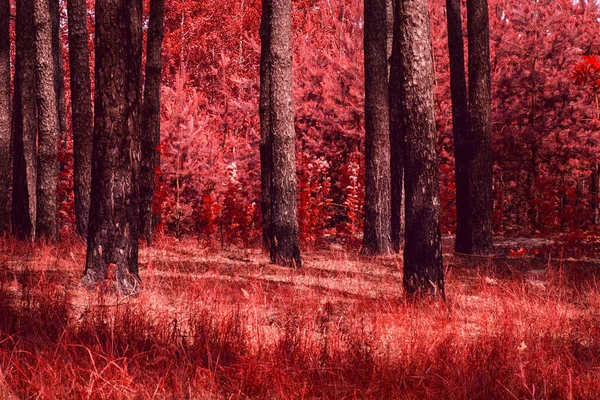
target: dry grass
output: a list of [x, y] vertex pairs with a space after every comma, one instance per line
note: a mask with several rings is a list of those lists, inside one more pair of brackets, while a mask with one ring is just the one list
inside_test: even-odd
[[157, 248], [143, 250], [143, 294], [136, 298], [118, 298], [103, 292], [87, 292], [78, 286], [84, 263], [83, 245], [71, 243], [33, 249], [15, 242], [1, 242], [0, 260], [0, 398], [181, 399], [279, 398], [514, 399], [595, 399], [600, 391], [600, 291], [593, 268], [552, 264], [543, 269], [523, 260], [457, 259], [448, 255], [447, 288], [449, 303], [411, 304], [401, 300], [401, 259], [360, 260], [346, 253], [317, 253], [306, 256], [305, 269], [291, 270], [269, 265], [266, 258], [255, 250], [220, 252], [198, 249], [194, 242], [163, 241]]

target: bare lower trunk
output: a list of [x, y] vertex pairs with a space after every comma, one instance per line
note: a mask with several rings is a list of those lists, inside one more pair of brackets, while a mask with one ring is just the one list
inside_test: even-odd
[[35, 237], [36, 205], [36, 120], [35, 57], [34, 4], [34, 0], [19, 0], [17, 5], [16, 26], [16, 55], [13, 106], [13, 172], [12, 213], [11, 211], [13, 233], [20, 239], [30, 239]]
[[141, 235], [150, 245], [154, 229], [153, 222], [154, 222], [153, 209], [155, 170], [160, 161], [160, 155], [157, 149], [160, 143], [160, 118], [161, 100], [160, 96], [162, 61], [162, 44], [163, 34], [164, 0], [150, 0], [150, 16], [147, 43], [144, 97], [142, 112], [142, 126], [140, 182], [140, 196]]
[[260, 31], [261, 45], [260, 70], [260, 93], [259, 106], [261, 138], [260, 147], [261, 179], [261, 199], [263, 248], [270, 253], [271, 249], [272, 233], [271, 208], [271, 196], [272, 164], [270, 110], [270, 77], [269, 73], [270, 65], [269, 59], [270, 39], [270, 29], [269, 27], [270, 13], [269, 1], [263, 1]]
[[400, 128], [404, 132], [405, 151], [404, 164], [406, 191], [406, 224], [404, 254], [404, 273], [403, 282], [406, 293], [410, 296], [419, 295], [440, 296], [444, 299], [444, 280], [441, 245], [439, 183], [436, 147], [436, 139], [433, 92], [433, 64], [431, 48], [429, 12], [427, 0], [400, 0], [396, 16], [399, 20], [398, 31], [400, 62], [400, 90], [397, 95], [400, 99]]
[[140, 120], [141, 80], [141, 0], [96, 0], [96, 41], [95, 118], [92, 162], [92, 182], [85, 283], [93, 284], [110, 276], [116, 278], [117, 288], [126, 294], [138, 291], [138, 258], [139, 212], [138, 196]]
[[10, 76], [10, 34], [9, 30], [10, 24], [10, 0], [0, 0], [0, 236], [10, 233], [11, 223], [10, 223], [12, 172], [10, 149], [11, 135]]
[[365, 58], [365, 161], [366, 165], [365, 178], [365, 217], [362, 253], [374, 255], [389, 254], [391, 250], [390, 183], [390, 150], [388, 96], [388, 82], [386, 9], [387, 5], [386, 0], [366, 0], [365, 5], [364, 54]]
[[301, 262], [298, 238], [297, 203], [297, 189], [295, 155], [295, 136], [292, 97], [292, 58], [291, 35], [291, 0], [267, 0], [270, 13], [268, 21], [269, 39], [268, 65], [269, 87], [269, 120], [272, 162], [270, 195], [271, 207], [271, 262], [299, 267]]
[[35, 0], [34, 19], [35, 23], [36, 83], [37, 99], [38, 143], [37, 164], [38, 168], [37, 181], [37, 200], [36, 233], [37, 237], [52, 241], [56, 239], [57, 229], [56, 219], [57, 211], [58, 152], [59, 125], [55, 89], [55, 76], [52, 45], [52, 26], [50, 2], [54, 0]]
[[87, 12], [85, 0], [68, 0], [68, 23], [71, 96], [74, 166], [74, 181], [75, 211], [77, 232], [85, 238], [87, 234], [90, 202], [91, 168], [93, 124], [93, 116], [91, 94], [90, 62], [89, 58], [88, 41]]
[[471, 247], [464, 252], [471, 254], [487, 254], [492, 252], [492, 215], [493, 207], [492, 184], [492, 151], [491, 128], [491, 83], [488, 4], [486, 0], [467, 0], [467, 16], [468, 39], [469, 110], [472, 132], [471, 140], [469, 145], [472, 149], [472, 167], [470, 177], [469, 203], [470, 207]]

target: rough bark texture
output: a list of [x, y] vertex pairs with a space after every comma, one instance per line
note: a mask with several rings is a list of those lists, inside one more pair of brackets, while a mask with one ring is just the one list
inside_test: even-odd
[[391, 205], [390, 194], [390, 150], [388, 96], [387, 29], [386, 19], [387, 7], [387, 0], [365, 0], [364, 14], [365, 100], [365, 161], [366, 165], [365, 178], [365, 213], [364, 232], [362, 252], [366, 254], [379, 255], [390, 253], [391, 247], [390, 209]]
[[261, 178], [261, 199], [262, 221], [263, 247], [265, 251], [271, 251], [272, 232], [271, 209], [271, 188], [272, 164], [270, 110], [270, 81], [269, 68], [270, 28], [269, 30], [270, 10], [270, 6], [268, 1], [263, 1], [260, 30], [261, 45], [260, 68], [260, 91], [259, 108], [261, 137], [260, 148]]
[[19, 239], [35, 238], [36, 205], [36, 116], [35, 61], [34, 0], [19, 0], [17, 5], [16, 24], [16, 55], [13, 106], [13, 160], [12, 225], [13, 232]]
[[139, 158], [141, 81], [141, 0], [97, 0], [95, 8], [96, 13], [95, 116], [93, 140], [91, 196], [86, 267], [84, 283], [92, 285], [108, 277], [115, 278], [118, 291], [127, 293], [139, 291], [138, 276], [139, 206], [138, 201]]
[[12, 185], [12, 179], [11, 175], [12, 171], [10, 151], [11, 132], [10, 79], [10, 36], [9, 32], [10, 20], [10, 0], [0, 0], [0, 236], [10, 233], [10, 212], [11, 206], [10, 189]]
[[54, 0], [35, 0], [34, 20], [35, 24], [35, 49], [36, 57], [35, 62], [36, 80], [38, 135], [37, 164], [38, 168], [37, 179], [37, 196], [36, 237], [48, 240], [55, 240], [57, 232], [56, 216], [57, 212], [58, 153], [59, 126], [55, 90], [55, 76], [52, 46], [52, 27], [50, 2]]
[[472, 239], [471, 210], [470, 199], [471, 185], [470, 176], [472, 175], [473, 163], [472, 132], [469, 118], [464, 51], [462, 20], [460, 6], [460, 0], [446, 0], [447, 11], [448, 45], [450, 61], [450, 85], [452, 101], [452, 117], [454, 137], [456, 170], [455, 175], [457, 220], [455, 250], [459, 252], [469, 252], [471, 247]]
[[59, 0], [49, 0], [52, 29], [52, 54], [54, 70], [54, 83], [56, 98], [56, 105], [58, 116], [59, 128], [61, 139], [67, 140], [62, 136], [66, 134], [67, 129], [66, 114], [65, 95], [64, 74], [65, 76], [64, 65], [63, 51], [62, 41], [60, 35], [60, 13]]
[[410, 296], [419, 295], [444, 296], [444, 283], [441, 245], [439, 183], [436, 144], [433, 87], [433, 65], [430, 35], [430, 24], [427, 0], [400, 0], [396, 16], [399, 20], [398, 29], [400, 64], [400, 90], [397, 95], [400, 99], [400, 114], [401, 128], [405, 136], [405, 151], [404, 164], [406, 191], [406, 215], [404, 255], [404, 273], [403, 282], [406, 293]]
[[160, 122], [161, 100], [160, 94], [162, 63], [162, 43], [164, 31], [163, 27], [164, 11], [164, 0], [150, 0], [150, 14], [147, 40], [146, 65], [144, 95], [142, 114], [142, 123], [140, 183], [140, 201], [141, 233], [147, 243], [151, 243], [153, 231], [153, 206], [155, 170], [160, 161], [160, 155], [157, 149], [160, 144]]
[[93, 117], [91, 93], [90, 66], [88, 43], [87, 11], [85, 0], [68, 0], [68, 30], [71, 98], [74, 164], [74, 187], [75, 209], [77, 232], [84, 237], [87, 235], [90, 201], [91, 169], [93, 122]]
[[264, 156], [271, 155], [270, 193], [271, 211], [271, 224], [270, 253], [272, 262], [287, 265], [299, 267], [301, 262], [298, 239], [297, 202], [297, 188], [295, 154], [295, 135], [293, 115], [292, 88], [291, 4], [291, 0], [267, 0], [268, 51], [267, 61], [268, 67], [268, 118], [270, 148], [263, 152]]
[[469, 101], [469, 110], [472, 129], [472, 140], [469, 144], [473, 152], [469, 194], [471, 237], [470, 247], [457, 248], [457, 251], [473, 254], [487, 254], [492, 252], [492, 211], [493, 207], [492, 184], [491, 102], [491, 84], [488, 5], [487, 0], [467, 0], [468, 59]]
[[[400, 63], [401, 57], [400, 36], [400, 21], [394, 13], [394, 30], [392, 50], [390, 60], [389, 95], [390, 146], [391, 152], [391, 239], [394, 252], [400, 252], [404, 237], [403, 224], [403, 170], [404, 138], [400, 119], [401, 115], [401, 103], [402, 99], [398, 96], [401, 90], [401, 67]], [[394, 10], [398, 9], [398, 0], [395, 0]]]

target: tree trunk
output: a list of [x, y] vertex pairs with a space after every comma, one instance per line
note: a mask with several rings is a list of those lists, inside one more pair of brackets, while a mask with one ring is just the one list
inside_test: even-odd
[[404, 132], [405, 151], [404, 164], [406, 191], [406, 210], [403, 285], [408, 296], [440, 296], [444, 299], [444, 284], [440, 224], [440, 209], [438, 163], [437, 157], [433, 89], [433, 64], [431, 48], [429, 10], [427, 0], [400, 0], [396, 16], [399, 20], [398, 29], [400, 64], [400, 91], [396, 94], [400, 101], [400, 129]]
[[138, 263], [139, 216], [138, 189], [140, 148], [141, 52], [141, 0], [97, 0], [95, 8], [96, 23], [95, 104], [95, 119], [93, 141], [91, 195], [86, 267], [84, 284], [91, 285], [108, 277], [116, 278], [117, 290], [122, 293], [135, 293], [139, 290]]
[[160, 122], [161, 100], [160, 96], [162, 63], [162, 51], [164, 8], [164, 0], [150, 0], [150, 15], [147, 42], [145, 83], [142, 116], [142, 132], [141, 149], [142, 153], [140, 175], [140, 194], [141, 234], [149, 245], [152, 240], [153, 228], [153, 210], [155, 170], [160, 161], [160, 154], [158, 150], [160, 143]]
[[600, 168], [599, 164], [595, 162], [592, 167], [591, 177], [590, 194], [590, 202], [592, 218], [592, 222], [595, 227], [600, 226], [600, 210], [598, 204], [599, 197], [600, 193], [600, 172], [599, 174]]
[[488, 4], [486, 0], [467, 0], [468, 58], [469, 94], [469, 108], [472, 133], [472, 140], [469, 144], [473, 151], [469, 193], [471, 216], [471, 248], [465, 249], [464, 253], [475, 254], [488, 254], [492, 252], [492, 215], [493, 207], [492, 184], [492, 151], [491, 128], [491, 83]]
[[462, 22], [460, 0], [446, 0], [447, 14], [448, 46], [450, 61], [450, 85], [452, 101], [452, 117], [454, 137], [455, 157], [456, 206], [457, 218], [455, 251], [462, 253], [471, 253], [473, 240], [472, 236], [470, 195], [471, 189], [470, 185], [473, 166], [472, 135], [469, 117], [465, 66]]
[[401, 21], [397, 18], [398, 0], [393, 0], [396, 1], [394, 8], [394, 29], [392, 50], [390, 60], [390, 71], [388, 95], [389, 105], [391, 164], [391, 236], [392, 246], [395, 252], [400, 252], [404, 238], [403, 223], [403, 197], [404, 189], [403, 185], [404, 175], [403, 157], [404, 151], [404, 133], [401, 126], [401, 103], [402, 99], [398, 96], [401, 90], [401, 67], [400, 26]]
[[75, 211], [77, 232], [84, 237], [87, 235], [90, 203], [91, 167], [93, 126], [93, 116], [91, 95], [90, 66], [88, 43], [87, 9], [85, 0], [68, 0], [68, 27], [71, 97], [73, 142], [74, 164], [74, 185]]
[[35, 0], [35, 9], [34, 13], [35, 29], [36, 79], [37, 85], [36, 89], [37, 95], [38, 146], [37, 163], [38, 168], [37, 179], [37, 209], [36, 232], [37, 237], [52, 241], [56, 240], [57, 228], [56, 220], [57, 210], [58, 154], [58, 147], [59, 127], [55, 89], [55, 76], [52, 45], [52, 27], [50, 2], [54, 0]]
[[65, 90], [64, 77], [65, 73], [64, 68], [63, 47], [60, 35], [60, 11], [59, 0], [49, 0], [52, 29], [52, 55], [55, 74], [54, 75], [54, 84], [56, 96], [56, 106], [58, 115], [59, 131], [62, 139], [66, 140], [65, 135], [67, 130], [65, 96]]
[[12, 226], [13, 232], [19, 239], [33, 239], [35, 235], [36, 211], [36, 115], [35, 52], [34, 9], [34, 0], [19, 0], [17, 5], [16, 24], [16, 54], [13, 103], [13, 159]]
[[263, 248], [267, 251], [271, 252], [272, 228], [271, 209], [272, 205], [271, 198], [272, 164], [270, 106], [270, 77], [269, 73], [270, 65], [269, 57], [270, 41], [270, 34], [269, 21], [271, 17], [269, 1], [263, 1], [260, 30], [261, 45], [260, 68], [260, 93], [259, 106], [261, 138], [260, 147], [261, 179], [261, 199]]
[[300, 267], [301, 262], [298, 239], [297, 202], [297, 187], [295, 157], [295, 135], [292, 93], [291, 0], [268, 0], [268, 37], [269, 53], [268, 51], [269, 103], [270, 151], [272, 158], [270, 197], [271, 205], [271, 262]]
[[10, 80], [11, 69], [10, 64], [10, 0], [0, 0], [0, 236], [10, 233], [11, 225], [10, 220], [11, 200], [10, 196], [12, 183], [11, 172], [12, 172], [10, 150], [11, 133]]
[[387, 0], [366, 0], [364, 8], [365, 106], [365, 162], [366, 166], [365, 177], [365, 215], [363, 245], [362, 252], [366, 254], [375, 255], [389, 254], [391, 249], [391, 223], [390, 174], [390, 150], [388, 97], [387, 29], [386, 22]]

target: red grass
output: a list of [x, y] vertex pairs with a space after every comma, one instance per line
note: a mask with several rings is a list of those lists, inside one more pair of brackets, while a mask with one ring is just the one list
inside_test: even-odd
[[77, 286], [85, 260], [81, 245], [25, 249], [22, 244], [4, 242], [0, 260], [0, 398], [83, 398], [106, 399], [175, 398], [312, 398], [485, 399], [527, 398], [594, 399], [600, 392], [600, 296], [594, 272], [584, 271], [582, 266], [550, 267], [539, 276], [530, 278], [520, 270], [533, 267], [522, 261], [477, 262], [448, 258], [448, 303], [408, 304], [401, 300], [400, 259], [356, 261], [334, 253], [310, 255], [303, 270], [293, 271], [266, 264], [268, 260], [257, 252], [213, 253], [195, 248], [189, 243], [166, 244], [144, 251], [143, 294], [137, 298], [117, 298], [112, 295], [86, 291]]

